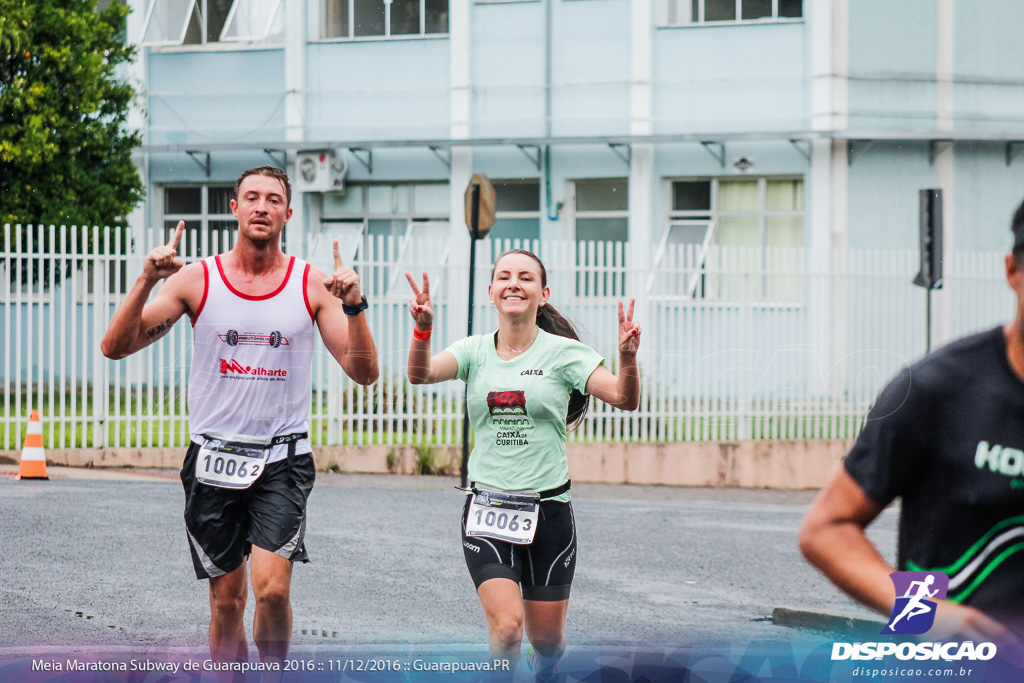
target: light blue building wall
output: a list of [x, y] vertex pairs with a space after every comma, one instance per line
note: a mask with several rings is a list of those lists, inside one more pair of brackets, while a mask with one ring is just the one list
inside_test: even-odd
[[557, 136], [620, 135], [629, 133], [630, 111], [630, 3], [625, 0], [566, 0], [552, 4], [553, 21], [551, 38], [553, 54], [552, 77], [553, 120], [551, 133]]
[[[1012, 147], [1009, 166], [1005, 142], [1024, 133], [1024, 49], [1011, 28], [1024, 14], [1019, 3], [1003, 0], [981, 12], [966, 2], [859, 0], [855, 2], [804, 2], [798, 16], [726, 21], [697, 17], [684, 0], [547, 0], [491, 3], [452, 0], [444, 16], [444, 30], [413, 35], [334, 36], [326, 27], [329, 0], [303, 0], [281, 6], [281, 29], [265, 40], [146, 47], [137, 75], [144, 81], [146, 153], [142, 159], [151, 194], [141, 220], [156, 226], [164, 212], [160, 192], [167, 185], [230, 183], [244, 167], [276, 160], [291, 170], [303, 144], [338, 150], [347, 162], [347, 183], [461, 180], [469, 172], [485, 172], [493, 178], [537, 181], [540, 236], [573, 238], [575, 231], [564, 211], [576, 181], [592, 178], [635, 178], [626, 159], [631, 145], [650, 142], [654, 176], [642, 206], [629, 205], [631, 223], [653, 225], [639, 236], [652, 242], [668, 222], [673, 179], [734, 177], [740, 158], [752, 162], [745, 175], [799, 177], [805, 182], [805, 234], [838, 234], [845, 246], [912, 247], [915, 243], [917, 189], [948, 184], [952, 246], [961, 249], [990, 249], [1002, 242], [983, 225], [1001, 225], [1017, 194], [1021, 147]], [[298, 196], [301, 215], [295, 232], [318, 229], [320, 198]], [[450, 148], [463, 139], [472, 150], [467, 167], [452, 166]], [[150, 3], [168, 0], [134, 0], [136, 35]], [[810, 154], [813, 140], [836, 141], [828, 154]], [[370, 152], [350, 151], [349, 144], [377, 142]], [[418, 140], [441, 143], [433, 150], [413, 144]], [[590, 144], [571, 144], [578, 137], [595, 138]]]
[[984, 4], [984, 12], [974, 3], [958, 2], [955, 8], [955, 42], [953, 54], [957, 77], [955, 100], [958, 127], [967, 130], [990, 131], [1009, 131], [1024, 137], [1024, 90], [1020, 87], [1024, 78], [1024, 47], [1017, 32], [1012, 29], [1024, 18], [1024, 8], [1012, 0], [990, 0]]
[[910, 0], [893, 4], [884, 0], [858, 0], [849, 3], [848, 34], [848, 124], [850, 128], [888, 130], [932, 130], [935, 126], [937, 98], [937, 2], [933, 0]]
[[953, 220], [958, 227], [954, 248], [966, 250], [991, 251], [1008, 250], [1012, 243], [1009, 227], [1011, 216], [1024, 197], [1024, 159], [1018, 158], [1006, 165], [1006, 144], [986, 142], [959, 143], [955, 149], [954, 171], [956, 186]]
[[654, 35], [655, 131], [660, 133], [697, 132], [799, 131], [807, 129], [809, 116], [807, 96], [809, 65], [806, 42], [807, 24], [803, 22], [754, 25], [694, 26], [656, 29]]
[[521, 137], [543, 137], [547, 132], [545, 122], [547, 73], [545, 59], [547, 41], [545, 35], [546, 5], [541, 2], [513, 2], [477, 5], [473, 13], [471, 34], [473, 61], [470, 74], [474, 95], [472, 109], [473, 133], [480, 137], [516, 136]]
[[239, 51], [215, 52], [158, 52], [149, 54], [146, 97], [149, 118], [148, 135], [150, 144], [189, 144], [204, 141], [209, 144], [250, 141], [256, 143], [284, 141], [285, 111], [284, 52], [280, 49], [248, 49]]
[[447, 40], [432, 38], [407, 40], [352, 42], [312, 43], [307, 46], [306, 138], [310, 140], [346, 140], [437, 139], [448, 137], [449, 119], [449, 48]]

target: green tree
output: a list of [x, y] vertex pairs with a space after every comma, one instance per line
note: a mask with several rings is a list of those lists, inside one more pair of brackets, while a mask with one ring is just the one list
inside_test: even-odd
[[[141, 142], [140, 134], [125, 131], [126, 119], [136, 91], [118, 70], [134, 58], [135, 49], [124, 40], [128, 6], [112, 1], [104, 11], [97, 11], [97, 0], [0, 0], [0, 223], [110, 225], [124, 219], [143, 197], [143, 184], [130, 155]], [[28, 246], [25, 231], [16, 231], [12, 236], [24, 251]]]

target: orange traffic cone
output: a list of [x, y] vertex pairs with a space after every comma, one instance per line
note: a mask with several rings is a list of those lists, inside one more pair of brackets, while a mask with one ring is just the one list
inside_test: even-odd
[[27, 433], [21, 455], [18, 479], [50, 479], [47, 475], [45, 455], [42, 436], [42, 427], [37, 410], [32, 410]]

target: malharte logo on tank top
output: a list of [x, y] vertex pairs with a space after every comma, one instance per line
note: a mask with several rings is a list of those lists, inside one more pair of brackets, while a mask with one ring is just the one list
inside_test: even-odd
[[269, 369], [257, 366], [243, 366], [235, 360], [228, 360], [221, 358], [219, 371], [222, 379], [253, 380], [278, 381], [287, 381], [287, 371], [283, 369]]
[[520, 430], [528, 428], [530, 422], [526, 408], [525, 391], [519, 390], [489, 392], [487, 398], [487, 405], [494, 424], [509, 430], [497, 432], [495, 446], [518, 446], [529, 445], [525, 432]]

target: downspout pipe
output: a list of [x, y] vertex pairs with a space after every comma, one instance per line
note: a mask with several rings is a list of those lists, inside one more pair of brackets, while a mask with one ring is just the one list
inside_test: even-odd
[[[552, 119], [553, 103], [552, 84], [553, 38], [552, 34], [553, 20], [553, 0], [544, 0], [545, 10], [544, 36], [545, 40], [545, 106], [544, 110], [545, 126], [545, 137], [549, 139], [552, 137]], [[548, 221], [557, 221], [559, 217], [559, 210], [557, 204], [552, 200], [551, 182], [550, 145], [545, 145], [543, 150], [544, 160], [544, 181], [546, 212]]]

